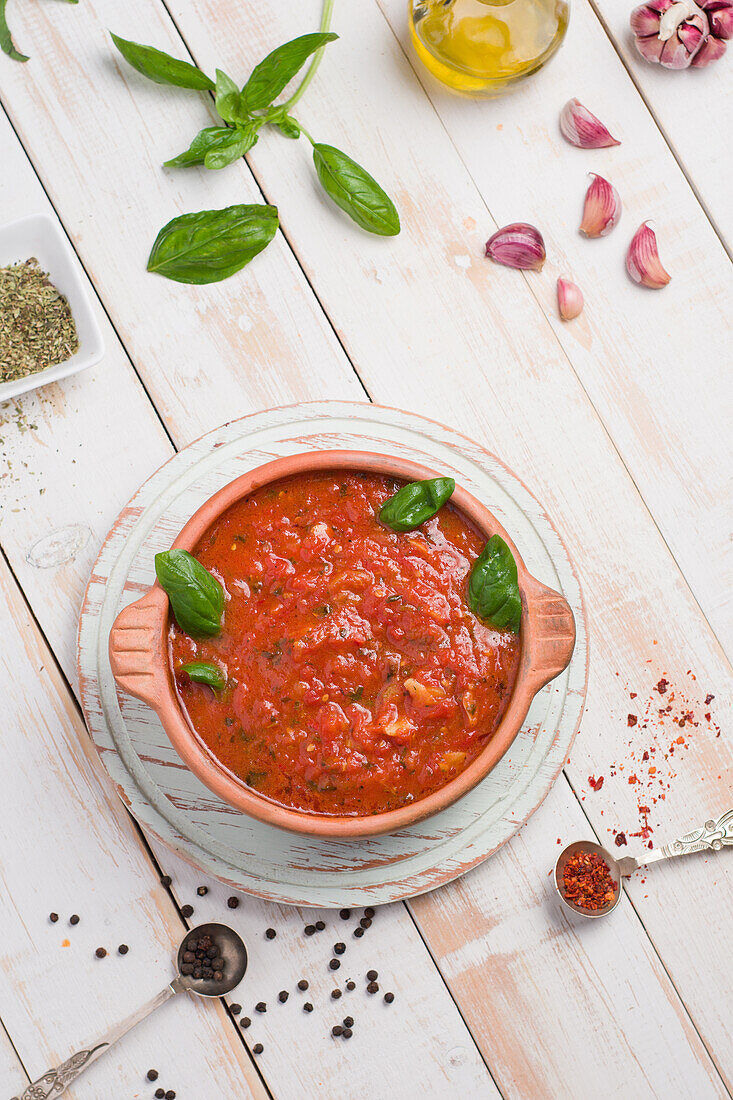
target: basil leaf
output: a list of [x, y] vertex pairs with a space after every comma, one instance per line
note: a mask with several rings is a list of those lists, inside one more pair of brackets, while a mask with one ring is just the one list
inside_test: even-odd
[[392, 529], [398, 532], [411, 531], [435, 515], [449, 499], [455, 488], [454, 478], [440, 477], [432, 479], [408, 483], [384, 503], [379, 513], [380, 520]]
[[133, 42], [111, 34], [112, 39], [118, 50], [132, 67], [156, 83], [200, 90], [210, 90], [214, 88], [214, 84], [209, 77], [195, 66], [188, 62], [176, 59], [167, 54], [152, 47]]
[[235, 132], [229, 127], [208, 127], [200, 131], [194, 138], [188, 150], [165, 162], [164, 166], [173, 167], [203, 164], [206, 154], [210, 151], [216, 149], [230, 141], [230, 136]]
[[30, 58], [18, 51], [14, 44], [6, 19], [6, 12], [7, 0], [0, 0], [0, 49], [12, 59], [17, 61], [24, 62]]
[[284, 136], [293, 139], [298, 139], [301, 134], [301, 128], [297, 121], [291, 116], [285, 114], [279, 118], [271, 120], [273, 125], [277, 126]]
[[253, 124], [248, 127], [228, 130], [228, 135], [226, 139], [222, 138], [216, 147], [207, 151], [204, 157], [204, 163], [207, 169], [220, 169], [230, 164], [241, 157], [256, 144], [258, 137], [257, 130]]
[[270, 243], [278, 227], [277, 207], [266, 205], [236, 205], [217, 210], [189, 213], [175, 218], [160, 230], [149, 256], [147, 269], [179, 282], [197, 284], [205, 284], [219, 281], [239, 271]]
[[474, 564], [469, 578], [468, 593], [468, 604], [477, 616], [498, 631], [506, 630], [515, 634], [519, 632], [522, 606], [518, 582], [517, 566], [511, 551], [504, 540], [498, 535], [492, 535]]
[[333, 201], [340, 207], [359, 225], [366, 230], [379, 235], [390, 236], [398, 234], [400, 230], [399, 214], [391, 200], [370, 174], [343, 152], [329, 145], [313, 144], [314, 161], [320, 182]]
[[269, 106], [299, 71], [309, 56], [328, 43], [338, 38], [337, 34], [330, 32], [317, 32], [298, 37], [276, 48], [255, 67], [243, 89], [243, 96], [249, 111]]
[[179, 627], [188, 634], [194, 636], [213, 636], [220, 633], [222, 615], [224, 607], [224, 590], [218, 580], [187, 551], [180, 549], [174, 549], [155, 555], [155, 570], [157, 578], [169, 598], [174, 616]]
[[250, 117], [245, 105], [243, 95], [233, 80], [221, 70], [216, 69], [216, 84], [215, 101], [216, 109], [222, 119], [231, 123], [246, 123]]
[[226, 686], [227, 679], [222, 670], [215, 664], [208, 662], [191, 662], [181, 666], [179, 671], [185, 672], [192, 681], [207, 685], [216, 691], [221, 690]]

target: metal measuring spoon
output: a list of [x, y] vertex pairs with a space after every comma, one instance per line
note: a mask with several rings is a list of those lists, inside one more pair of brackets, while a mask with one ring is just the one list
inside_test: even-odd
[[[221, 997], [235, 988], [243, 978], [247, 967], [247, 951], [241, 938], [232, 928], [216, 923], [209, 923], [198, 926], [187, 933], [180, 945], [177, 957], [178, 974], [169, 985], [147, 1003], [93, 1044], [75, 1053], [61, 1065], [48, 1071], [12, 1100], [43, 1100], [61, 1095], [72, 1082], [91, 1064], [134, 1027], [175, 995], [184, 991], [204, 997]], [[225, 964], [222, 979], [218, 981], [211, 979], [195, 979], [190, 975], [181, 975], [183, 956], [190, 942], [206, 935], [210, 936], [219, 950]]]
[[[725, 812], [719, 819], [706, 821], [703, 827], [693, 830], [663, 847], [649, 851], [639, 861], [629, 855], [618, 859], [600, 845], [589, 841], [581, 841], [570, 844], [559, 855], [555, 865], [554, 874], [555, 887], [563, 903], [574, 912], [589, 918], [605, 916], [614, 910], [621, 898], [620, 882], [622, 877], [627, 877], [643, 866], [666, 859], [704, 850], [720, 851], [724, 846], [733, 846], [733, 809]], [[570, 857], [578, 852], [585, 853], [595, 853], [607, 862], [612, 879], [617, 883], [614, 898], [598, 910], [587, 910], [564, 896], [563, 888], [565, 867]]]

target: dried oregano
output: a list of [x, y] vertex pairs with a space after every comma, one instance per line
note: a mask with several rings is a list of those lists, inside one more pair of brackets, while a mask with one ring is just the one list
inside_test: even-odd
[[42, 270], [35, 258], [0, 269], [0, 383], [22, 378], [67, 360], [78, 351], [79, 344], [75, 323], [67, 300], [52, 283], [47, 273]]

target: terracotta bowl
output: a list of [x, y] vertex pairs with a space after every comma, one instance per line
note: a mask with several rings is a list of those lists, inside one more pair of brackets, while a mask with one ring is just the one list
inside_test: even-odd
[[[174, 748], [191, 771], [211, 790], [232, 807], [263, 822], [303, 834], [342, 838], [393, 832], [443, 810], [479, 783], [500, 760], [519, 732], [535, 694], [569, 665], [575, 642], [575, 619], [565, 598], [530, 575], [509, 535], [488, 509], [458, 484], [450, 501], [487, 537], [498, 532], [511, 548], [517, 563], [522, 603], [520, 663], [512, 695], [503, 718], [484, 750], [462, 773], [425, 798], [394, 810], [363, 817], [327, 815], [287, 808], [258, 794], [220, 763], [194, 731], [180, 705], [169, 660], [168, 641], [170, 614], [168, 597], [157, 581], [146, 594], [120, 612], [110, 633], [109, 653], [112, 672], [119, 687], [149, 705], [157, 714]], [[438, 472], [408, 460], [381, 454], [338, 450], [306, 453], [278, 459], [241, 476], [213, 495], [187, 522], [173, 545], [191, 552], [209, 527], [235, 502], [267, 484], [291, 475], [310, 471], [343, 470], [378, 473], [410, 481], [438, 476]]]

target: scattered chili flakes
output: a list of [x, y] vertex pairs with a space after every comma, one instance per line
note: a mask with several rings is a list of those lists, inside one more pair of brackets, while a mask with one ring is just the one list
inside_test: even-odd
[[636, 726], [638, 721], [638, 717], [634, 714], [630, 713], [627, 716], [627, 726], [632, 727]]
[[594, 791], [598, 791], [602, 788], [604, 781], [604, 777], [600, 775], [597, 779], [591, 775], [588, 779], [589, 784]]
[[663, 677], [657, 682], [656, 689], [659, 694], [664, 694], [668, 691], [669, 681]]
[[575, 852], [568, 860], [563, 871], [563, 888], [565, 897], [581, 908], [591, 911], [602, 909], [615, 900], [618, 884], [612, 879], [609, 866], [603, 858], [595, 852]]
[[614, 841], [617, 846], [622, 846], [627, 844], [627, 840], [626, 836], [624, 832], [619, 832], [614, 836]]

